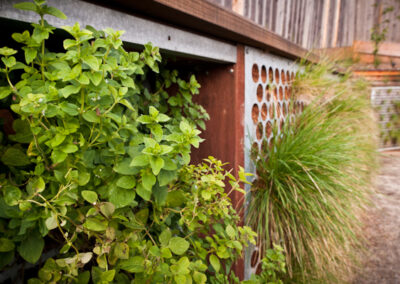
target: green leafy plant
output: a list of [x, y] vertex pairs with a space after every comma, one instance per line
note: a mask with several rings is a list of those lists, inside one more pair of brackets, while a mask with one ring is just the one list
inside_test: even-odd
[[274, 244], [273, 249], [267, 249], [265, 256], [261, 261], [262, 265], [262, 270], [260, 274], [253, 274], [249, 280], [243, 282], [243, 284], [284, 284], [280, 277], [286, 273], [286, 268], [285, 257], [283, 253], [283, 247]]
[[257, 172], [257, 178], [252, 187], [250, 203], [248, 210], [247, 223], [258, 233], [260, 250], [265, 252], [275, 243], [280, 244], [284, 250], [289, 274], [288, 281], [309, 283], [313, 281], [322, 282], [336, 281], [343, 283], [353, 267], [356, 259], [355, 252], [361, 243], [359, 214], [366, 202], [371, 186], [371, 179], [375, 164], [377, 143], [376, 124], [365, 83], [352, 78], [349, 72], [333, 76], [334, 64], [324, 62], [315, 65], [303, 64], [303, 73], [299, 74], [294, 83], [295, 99], [305, 99], [309, 102], [302, 113], [287, 119], [279, 136], [275, 128], [272, 146], [253, 153]]
[[2, 66], [0, 70], [8, 84], [0, 87], [0, 98], [11, 106], [14, 133], [1, 133], [0, 214], [0, 265], [3, 270], [10, 265], [26, 261], [37, 265], [37, 277], [30, 279], [29, 283], [207, 283], [225, 283], [238, 280], [231, 269], [233, 264], [248, 243], [254, 241], [255, 233], [248, 227], [238, 226], [239, 218], [225, 190], [225, 181], [229, 181], [231, 191], [242, 191], [238, 182], [245, 182], [246, 175], [241, 169], [238, 180], [223, 168], [224, 164], [212, 158], [197, 166], [189, 165], [191, 147], [198, 147], [201, 140], [197, 126], [203, 127], [208, 116], [203, 108], [192, 101], [192, 96], [198, 94], [200, 86], [193, 75], [186, 81], [178, 77], [178, 71], [165, 69], [158, 48], [146, 44], [143, 52], [126, 51], [120, 38], [123, 32], [110, 29], [98, 31], [91, 27], [81, 28], [78, 23], [71, 27], [62, 27], [70, 36], [63, 41], [64, 51], [49, 50], [46, 44], [55, 29], [44, 20], [45, 14], [65, 18], [64, 13], [46, 5], [44, 0], [35, 0], [34, 3], [19, 3], [16, 7], [38, 13], [41, 18], [38, 24], [32, 24], [33, 30], [13, 34], [12, 38], [21, 45], [21, 49], [0, 48]]
[[391, 114], [389, 118], [389, 122], [380, 124], [382, 131], [381, 138], [383, 145], [388, 146], [393, 146], [397, 145], [400, 140], [400, 102], [398, 101], [391, 101], [392, 107], [388, 108], [387, 112], [388, 111], [392, 113]]
[[[378, 56], [380, 46], [386, 39], [386, 35], [387, 35], [390, 22], [390, 20], [388, 19], [381, 20], [381, 17], [383, 17], [388, 14], [390, 14], [394, 11], [394, 7], [392, 6], [388, 6], [383, 9], [383, 11], [379, 11], [380, 15], [379, 18], [378, 23], [373, 26], [371, 30], [370, 40], [374, 43], [374, 48], [372, 53], [374, 57], [374, 66], [375, 68], [379, 67], [380, 63], [381, 63]], [[374, 6], [375, 8], [379, 6], [377, 2]], [[398, 15], [396, 18], [398, 21], [400, 18]], [[378, 8], [381, 9], [381, 7]]]

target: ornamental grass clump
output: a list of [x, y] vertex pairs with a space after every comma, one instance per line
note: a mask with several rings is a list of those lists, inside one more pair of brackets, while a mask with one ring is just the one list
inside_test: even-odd
[[303, 64], [303, 69], [293, 84], [295, 99], [306, 101], [307, 105], [302, 113], [287, 119], [280, 134], [275, 131], [272, 146], [252, 154], [257, 171], [257, 178], [253, 184], [246, 222], [259, 234], [259, 244], [264, 252], [276, 242], [284, 248], [289, 274], [288, 281], [303, 282], [321, 281], [325, 283], [333, 281], [344, 281], [348, 278], [356, 260], [355, 251], [360, 244], [360, 213], [364, 207], [371, 189], [371, 181], [376, 163], [377, 130], [367, 86], [363, 81], [353, 78], [348, 71], [333, 76], [334, 65], [326, 61], [315, 65]]

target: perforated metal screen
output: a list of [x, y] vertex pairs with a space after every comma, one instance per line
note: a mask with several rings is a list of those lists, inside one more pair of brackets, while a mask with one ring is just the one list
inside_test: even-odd
[[400, 139], [394, 137], [396, 132], [400, 132], [400, 126], [396, 124], [396, 120], [400, 120], [400, 113], [397, 107], [396, 110], [396, 104], [400, 104], [400, 87], [396, 86], [390, 87], [373, 87], [371, 94], [371, 101], [378, 114], [379, 125], [381, 131], [380, 138], [380, 149], [395, 149], [400, 148]]
[[[246, 47], [245, 52], [245, 171], [255, 174], [255, 169], [250, 157], [251, 148], [256, 146], [259, 150], [262, 147], [270, 147], [273, 135], [272, 131], [274, 123], [276, 123], [279, 131], [283, 126], [285, 118], [294, 113], [289, 113], [289, 106], [292, 90], [291, 83], [298, 68], [292, 61], [285, 58], [269, 54], [254, 48]], [[245, 263], [245, 277], [248, 278], [253, 273], [260, 269], [262, 254], [258, 252], [258, 248], [252, 247], [246, 252]], [[301, 110], [304, 106], [302, 102], [295, 102], [293, 110], [297, 111]], [[247, 192], [251, 189], [247, 187]]]

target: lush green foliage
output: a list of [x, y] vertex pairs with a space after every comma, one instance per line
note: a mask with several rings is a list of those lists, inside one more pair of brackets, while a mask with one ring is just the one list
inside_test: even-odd
[[376, 158], [376, 125], [366, 86], [363, 82], [352, 79], [348, 72], [338, 76], [331, 76], [333, 66], [325, 63], [314, 65], [303, 65], [304, 72], [298, 76], [294, 83], [296, 99], [308, 100], [308, 105], [301, 114], [287, 119], [281, 134], [274, 133], [273, 146], [253, 154], [258, 176], [253, 186], [248, 214], [248, 222], [261, 237], [260, 246], [264, 252], [274, 243], [281, 244], [285, 251], [289, 275], [298, 281], [310, 282], [314, 280], [326, 283], [335, 279], [344, 280], [353, 266], [352, 254], [359, 241], [359, 212], [365, 202], [365, 198], [369, 191]]
[[[196, 124], [202, 128], [208, 116], [202, 107], [192, 102], [192, 96], [198, 93], [199, 85], [193, 75], [188, 81], [178, 78], [178, 72], [164, 69], [158, 49], [147, 43], [142, 53], [125, 51], [120, 38], [123, 32], [110, 29], [98, 31], [91, 27], [81, 28], [78, 23], [71, 27], [62, 27], [71, 36], [62, 43], [66, 51], [54, 52], [46, 49], [46, 41], [55, 29], [43, 19], [44, 14], [65, 18], [63, 13], [46, 5], [44, 0], [18, 4], [18, 8], [34, 11], [41, 16], [40, 23], [32, 24], [33, 31], [13, 34], [13, 39], [20, 43], [24, 52], [21, 62], [14, 56], [18, 51], [5, 47], [0, 49], [3, 65], [1, 70], [9, 84], [0, 88], [0, 98], [11, 104], [10, 108], [16, 118], [13, 123], [15, 134], [1, 133], [0, 214], [0, 264], [3, 270], [10, 264], [23, 260], [41, 265], [37, 278], [31, 279], [29, 283], [169, 283], [224, 283], [237, 280], [231, 270], [233, 264], [249, 241], [254, 242], [255, 233], [249, 228], [238, 226], [239, 218], [225, 190], [225, 181], [229, 181], [232, 190], [240, 190], [239, 181], [246, 181], [242, 170], [237, 181], [230, 173], [223, 170], [223, 164], [211, 157], [199, 166], [189, 165], [191, 146], [198, 147], [201, 140]], [[45, 260], [44, 251], [55, 256]]]

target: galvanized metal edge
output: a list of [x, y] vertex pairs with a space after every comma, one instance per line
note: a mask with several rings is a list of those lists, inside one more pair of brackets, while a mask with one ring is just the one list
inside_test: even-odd
[[[125, 30], [122, 40], [132, 43], [142, 45], [150, 42], [164, 50], [177, 55], [185, 56], [224, 63], [235, 63], [237, 50], [235, 45], [165, 25], [104, 7], [78, 0], [48, 0], [48, 5], [56, 7], [65, 13], [69, 19], [63, 20], [50, 16], [46, 18], [49, 23], [57, 27], [65, 25], [74, 25], [77, 21], [82, 26], [90, 25], [98, 29], [102, 29], [110, 27], [116, 30]], [[0, 17], [27, 22], [36, 22], [39, 18], [34, 13], [15, 9], [12, 5], [22, 1], [18, 0], [0, 0]]]

